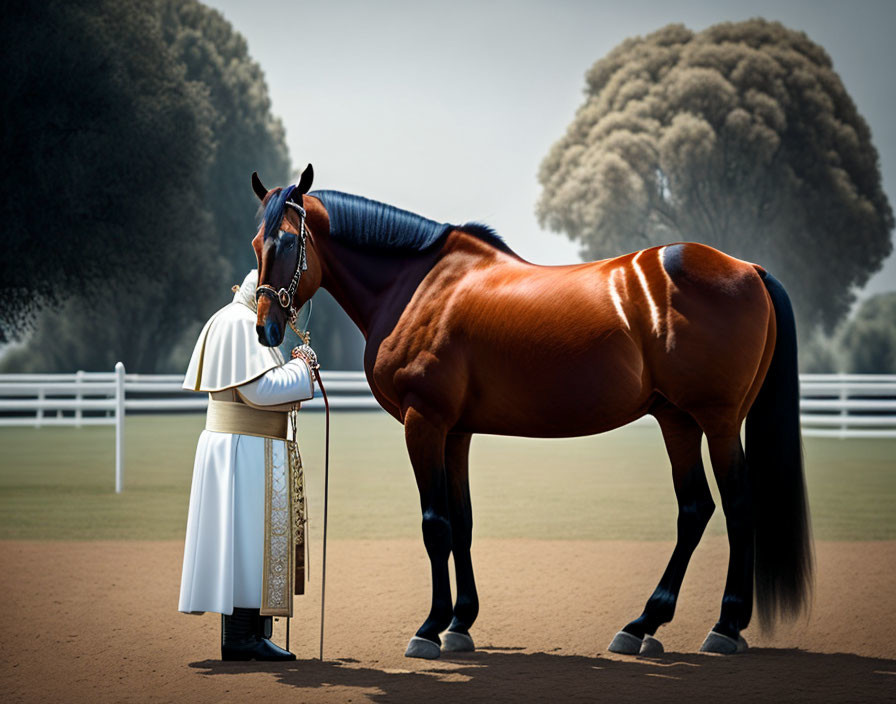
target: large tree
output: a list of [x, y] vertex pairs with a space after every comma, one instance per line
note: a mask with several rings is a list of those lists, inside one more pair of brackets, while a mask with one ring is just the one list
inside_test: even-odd
[[[22, 336], [40, 308], [61, 305], [73, 297], [102, 302], [120, 298], [121, 315], [107, 321], [110, 327], [142, 312], [149, 300], [158, 299], [160, 287], [180, 283], [178, 262], [197, 257], [207, 244], [212, 244], [211, 223], [194, 183], [201, 182], [212, 147], [207, 123], [212, 111], [197, 85], [184, 81], [183, 72], [165, 46], [152, 2], [109, 0], [50, 0], [41, 3], [15, 2], [5, 5], [0, 42], [0, 80], [4, 168], [0, 172], [3, 256], [0, 262], [0, 341]], [[171, 313], [171, 323], [197, 316], [197, 300], [186, 300]], [[214, 254], [207, 269], [197, 273], [196, 284], [211, 283], [206, 272], [221, 265]]]
[[541, 223], [582, 243], [583, 256], [596, 259], [674, 240], [699, 241], [764, 265], [788, 286], [802, 327], [833, 326], [848, 310], [855, 288], [862, 286], [890, 253], [894, 215], [882, 189], [878, 158], [868, 127], [833, 68], [828, 54], [805, 35], [776, 23], [757, 19], [739, 23], [723, 23], [695, 33], [680, 25], [670, 25], [650, 35], [627, 40], [593, 65], [586, 75], [585, 100], [563, 138], [554, 145], [540, 167], [539, 179], [544, 188], [536, 209]]
[[192, 0], [48, 2], [16, 4], [4, 22], [4, 196], [4, 256], [0, 297], [0, 333], [5, 338], [21, 337], [39, 310], [44, 309], [26, 349], [5, 359], [6, 368], [48, 370], [109, 368], [119, 359], [132, 371], [182, 370], [200, 324], [229, 298], [229, 285], [238, 281], [255, 260], [250, 246], [257, 204], [247, 176], [258, 168], [280, 183], [288, 180], [289, 164], [281, 124], [272, 118], [263, 76], [246, 51], [246, 43], [218, 13]]

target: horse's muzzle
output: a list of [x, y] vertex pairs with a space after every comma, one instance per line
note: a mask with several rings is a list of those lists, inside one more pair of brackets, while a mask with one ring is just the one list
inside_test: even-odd
[[256, 330], [259, 341], [262, 345], [269, 347], [275, 347], [282, 343], [285, 330], [274, 320], [268, 318], [263, 325], [257, 325]]

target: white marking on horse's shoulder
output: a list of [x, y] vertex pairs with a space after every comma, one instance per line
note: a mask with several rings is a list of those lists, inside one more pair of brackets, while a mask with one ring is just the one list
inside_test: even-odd
[[645, 296], [647, 300], [651, 316], [653, 333], [660, 335], [659, 324], [659, 311], [655, 301], [651, 295], [646, 277], [638, 262], [643, 250], [641, 250], [635, 256], [631, 262], [640, 283]]
[[616, 280], [616, 276], [621, 272], [624, 278], [624, 272], [621, 268], [616, 268], [611, 271], [609, 279], [609, 291], [611, 299], [618, 314], [627, 329], [631, 329], [622, 305], [622, 300], [617, 289]]

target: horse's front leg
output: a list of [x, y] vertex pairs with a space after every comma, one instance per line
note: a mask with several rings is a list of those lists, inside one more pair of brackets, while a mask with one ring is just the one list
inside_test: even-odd
[[432, 588], [432, 603], [429, 615], [410, 642], [405, 653], [406, 657], [418, 657], [432, 659], [439, 657], [441, 641], [438, 635], [449, 626], [452, 618], [451, 588], [449, 579], [448, 560], [452, 545], [452, 538], [445, 467], [446, 431], [413, 407], [405, 412], [405, 432], [407, 449], [413, 467], [421, 501], [423, 539], [431, 564]]
[[469, 454], [471, 435], [451, 433], [447, 437], [445, 455], [452, 537], [452, 550], [454, 558], [457, 593], [452, 622], [442, 637], [442, 650], [456, 652], [471, 651], [475, 649], [469, 630], [478, 615], [479, 605], [470, 553], [472, 537], [472, 514], [469, 484]]

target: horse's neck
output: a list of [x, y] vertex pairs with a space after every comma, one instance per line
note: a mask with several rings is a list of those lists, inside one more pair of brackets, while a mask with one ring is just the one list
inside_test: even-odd
[[404, 253], [398, 256], [366, 252], [329, 240], [325, 247], [320, 248], [323, 260], [321, 286], [329, 292], [356, 324], [367, 339], [379, 330], [391, 328], [409, 300], [438, 257], [437, 253]]

